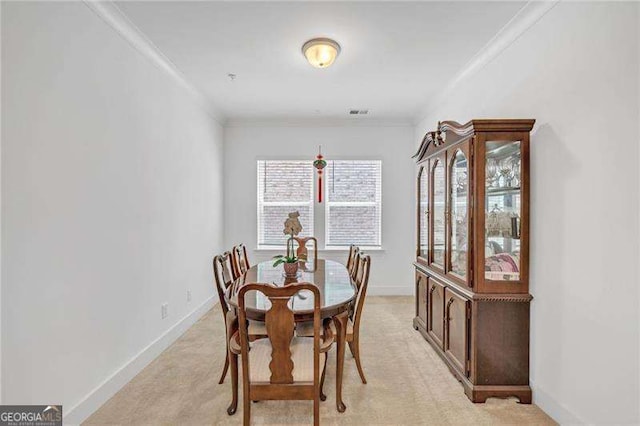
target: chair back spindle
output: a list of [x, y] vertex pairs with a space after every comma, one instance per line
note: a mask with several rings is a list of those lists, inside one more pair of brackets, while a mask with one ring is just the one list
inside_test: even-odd
[[271, 375], [270, 382], [274, 384], [289, 384], [293, 383], [293, 370], [294, 366], [291, 358], [292, 354], [290, 348], [290, 344], [293, 337], [295, 327], [294, 314], [288, 306], [289, 297], [275, 297], [273, 296], [268, 298], [272, 305], [271, 309], [266, 313], [265, 318], [267, 334], [272, 346], [271, 361], [269, 367], [271, 371]]
[[359, 250], [357, 246], [352, 244], [353, 245], [350, 245], [348, 258], [346, 266], [347, 270], [350, 271], [353, 266], [354, 259], [356, 251]]
[[250, 268], [250, 264], [248, 259], [247, 250], [245, 245], [241, 243], [241, 244], [234, 246], [232, 250], [233, 264], [235, 271], [236, 276], [238, 277], [244, 274]]
[[235, 276], [232, 258], [232, 254], [228, 251], [216, 256], [213, 259], [213, 270], [216, 287], [223, 312], [223, 316], [226, 318], [226, 313], [229, 309], [224, 296], [226, 291], [233, 283], [237, 277]]
[[355, 281], [354, 279], [357, 289], [357, 293], [354, 313], [353, 314], [354, 329], [359, 329], [359, 326], [368, 284], [371, 260], [369, 255], [365, 255], [361, 253], [358, 253], [358, 266]]
[[353, 260], [350, 268], [348, 268], [349, 274], [351, 278], [351, 279], [355, 281], [357, 276], [360, 265], [360, 262], [361, 252], [359, 247], [355, 247], [355, 248], [353, 256]]

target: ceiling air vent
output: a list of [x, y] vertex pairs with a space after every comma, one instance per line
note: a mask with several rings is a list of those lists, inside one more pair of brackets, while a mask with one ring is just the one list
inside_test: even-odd
[[367, 115], [369, 111], [367, 110], [365, 110], [351, 109], [349, 112], [350, 115]]

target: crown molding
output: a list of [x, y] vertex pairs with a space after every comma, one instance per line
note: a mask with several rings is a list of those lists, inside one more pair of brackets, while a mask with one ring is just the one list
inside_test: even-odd
[[83, 0], [85, 4], [110, 26], [133, 47], [153, 64], [164, 72], [169, 76], [193, 98], [196, 103], [200, 106], [216, 121], [221, 125], [225, 125], [225, 117], [208, 99], [200, 90], [195, 87], [177, 67], [121, 10], [116, 4], [109, 0]]
[[361, 118], [341, 118], [302, 117], [298, 118], [233, 118], [226, 120], [225, 128], [244, 127], [413, 127], [413, 123], [411, 119], [369, 118], [365, 119]]
[[496, 58], [556, 5], [558, 4], [559, 0], [530, 0], [517, 12], [476, 55], [467, 63], [462, 68], [447, 84], [432, 97], [426, 107], [422, 109], [420, 114], [414, 119], [414, 125], [417, 125], [446, 100], [449, 95], [464, 81], [471, 77]]

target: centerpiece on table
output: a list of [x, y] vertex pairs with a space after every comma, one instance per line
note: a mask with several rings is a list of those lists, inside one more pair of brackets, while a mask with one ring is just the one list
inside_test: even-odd
[[294, 237], [298, 235], [302, 231], [302, 227], [298, 218], [300, 215], [298, 211], [288, 213], [288, 218], [285, 220], [283, 233], [288, 236], [285, 255], [278, 255], [274, 257], [275, 260], [273, 265], [275, 267], [283, 263], [286, 278], [296, 278], [299, 266], [298, 259], [296, 256], [294, 248]]

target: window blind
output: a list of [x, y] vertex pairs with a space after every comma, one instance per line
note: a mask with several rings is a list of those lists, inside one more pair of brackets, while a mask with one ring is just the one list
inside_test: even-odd
[[258, 246], [285, 246], [287, 237], [283, 232], [285, 222], [289, 213], [297, 210], [300, 214], [299, 220], [303, 228], [301, 235], [306, 236], [313, 235], [313, 167], [311, 161], [258, 160], [257, 164], [258, 206]]
[[327, 199], [326, 208], [326, 246], [347, 246], [354, 244], [361, 246], [377, 247], [381, 246], [381, 161], [377, 160], [329, 160], [325, 170]]

